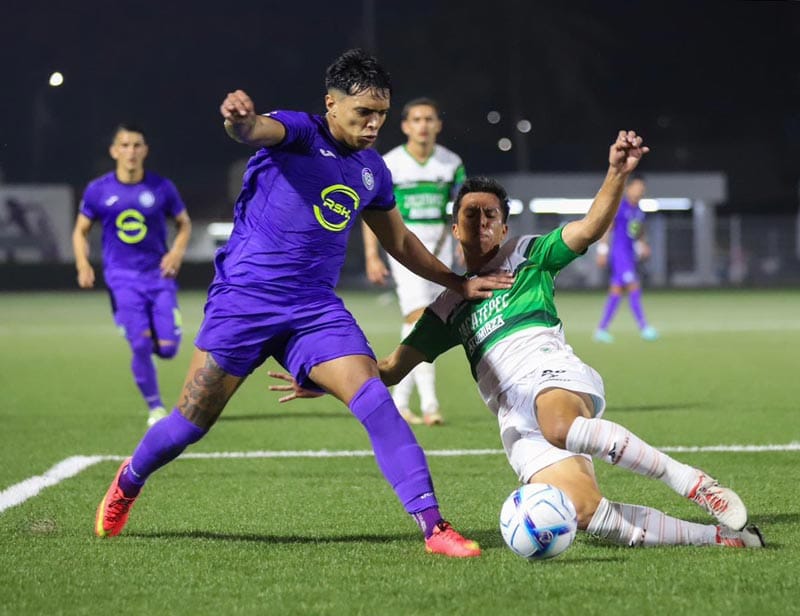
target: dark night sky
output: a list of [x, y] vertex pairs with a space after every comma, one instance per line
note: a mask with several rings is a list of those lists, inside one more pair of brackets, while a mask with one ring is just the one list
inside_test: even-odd
[[[150, 167], [175, 180], [190, 207], [202, 217], [227, 215], [231, 208], [226, 189], [228, 164], [250, 152], [226, 139], [217, 107], [228, 90], [242, 88], [249, 92], [262, 112], [276, 107], [322, 111], [324, 69], [337, 54], [352, 45], [372, 48], [393, 75], [395, 110], [408, 98], [425, 95], [438, 99], [446, 112], [442, 143], [462, 154], [471, 173], [602, 170], [608, 145], [619, 128], [636, 128], [653, 147], [643, 171], [724, 171], [729, 175], [730, 207], [742, 211], [796, 212], [800, 166], [800, 2], [593, 2], [567, 3], [503, 0], [494, 2], [374, 1], [374, 31], [363, 16], [370, 0], [238, 3], [177, 2], [34, 2], [2, 8], [2, 79], [0, 162], [6, 182], [50, 181], [71, 183], [78, 191], [91, 177], [111, 168], [105, 152], [110, 131], [119, 120], [136, 120], [146, 128], [151, 146]], [[534, 129], [510, 152], [500, 152], [495, 144], [521, 117], [530, 120]], [[396, 113], [386, 125], [378, 149], [383, 152], [402, 140]], [[63, 87], [51, 90], [45, 83], [52, 70], [64, 72]], [[504, 116], [500, 125], [488, 125], [485, 114], [494, 108]], [[47, 121], [36, 131], [36, 117]]]

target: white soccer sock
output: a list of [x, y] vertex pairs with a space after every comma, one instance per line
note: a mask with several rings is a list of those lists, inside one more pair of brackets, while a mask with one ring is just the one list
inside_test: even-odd
[[412, 371], [418, 390], [420, 398], [420, 406], [423, 412], [427, 414], [439, 411], [439, 403], [436, 395], [435, 386], [435, 368], [434, 364], [425, 362], [417, 365]]
[[393, 401], [399, 410], [404, 410], [409, 409], [411, 395], [414, 385], [413, 371], [407, 375], [393, 387], [391, 393]]
[[[391, 394], [394, 401], [399, 410], [403, 410], [410, 409], [410, 400], [414, 385], [413, 370], [393, 387]], [[401, 330], [401, 341], [413, 330], [414, 323], [403, 323]]]
[[620, 466], [642, 475], [659, 479], [682, 496], [687, 496], [699, 477], [699, 470], [677, 461], [643, 441], [624, 427], [608, 420], [577, 417], [570, 428], [566, 441], [566, 449], [574, 453], [585, 453], [614, 465]]
[[598, 507], [587, 528], [587, 532], [613, 543], [633, 547], [650, 547], [664, 545], [716, 545], [717, 526], [693, 523], [668, 516], [662, 512], [648, 507], [614, 502], [603, 498]]

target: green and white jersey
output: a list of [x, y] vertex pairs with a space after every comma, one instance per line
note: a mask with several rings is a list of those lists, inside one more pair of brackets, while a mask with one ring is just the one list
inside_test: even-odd
[[392, 174], [397, 207], [407, 225], [411, 226], [416, 224], [425, 225], [437, 224], [442, 225], [448, 223], [447, 204], [452, 198], [455, 188], [465, 181], [465, 170], [462, 160], [458, 155], [437, 143], [431, 156], [423, 163], [419, 163], [407, 150], [405, 145], [398, 146], [387, 153], [383, 157]]
[[451, 290], [445, 290], [429, 305], [411, 333], [403, 340], [403, 344], [416, 348], [430, 361], [459, 343], [464, 349], [474, 377], [483, 395], [494, 395], [530, 366], [529, 356], [534, 349], [542, 349], [544, 353], [561, 350], [570, 350], [564, 339], [562, 323], [558, 316], [554, 299], [554, 279], [558, 272], [579, 256], [564, 243], [559, 228], [543, 236], [525, 236], [507, 241], [495, 257], [480, 273], [487, 273], [502, 269], [515, 273], [515, 282], [509, 290], [495, 290], [491, 298], [478, 301], [467, 301]]

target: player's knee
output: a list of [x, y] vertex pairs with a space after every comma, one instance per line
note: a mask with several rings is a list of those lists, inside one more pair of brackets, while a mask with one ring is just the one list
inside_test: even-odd
[[566, 449], [567, 436], [576, 417], [590, 417], [591, 413], [588, 407], [589, 402], [588, 395], [563, 389], [554, 388], [540, 393], [536, 400], [536, 410], [538, 423], [543, 436], [552, 445], [562, 449]]
[[561, 449], [566, 449], [566, 445], [567, 435], [574, 419], [575, 415], [571, 414], [565, 414], [557, 407], [552, 406], [546, 403], [542, 404], [537, 402], [537, 417], [541, 432], [545, 439], [552, 445]]
[[153, 351], [153, 342], [151, 338], [146, 336], [138, 336], [128, 340], [134, 355], [143, 355], [149, 356]]
[[175, 357], [179, 350], [179, 340], [159, 340], [154, 351], [157, 356], [164, 359], [170, 359]]
[[568, 421], [561, 417], [555, 417], [550, 420], [545, 422], [545, 424], [540, 424], [542, 433], [546, 440], [552, 445], [561, 449], [566, 449], [566, 438], [573, 419]]

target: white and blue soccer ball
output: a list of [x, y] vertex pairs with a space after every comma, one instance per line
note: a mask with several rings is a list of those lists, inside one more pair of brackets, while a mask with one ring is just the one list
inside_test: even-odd
[[541, 483], [533, 483], [523, 485], [511, 493], [503, 504], [500, 515], [500, 527], [503, 538], [511, 550], [522, 557], [535, 560], [553, 558], [567, 550], [574, 540], [577, 530], [577, 515], [574, 505], [563, 491], [552, 485]]

